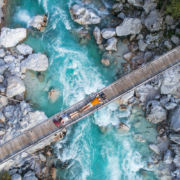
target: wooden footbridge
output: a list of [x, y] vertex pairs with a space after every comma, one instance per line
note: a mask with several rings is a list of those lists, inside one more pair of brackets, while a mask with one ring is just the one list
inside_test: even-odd
[[[28, 130], [22, 134], [17, 137], [15, 137], [11, 140], [0, 146], [0, 163], [3, 163], [22, 152], [26, 151], [41, 142], [42, 142], [58, 133], [69, 126], [79, 121], [89, 115], [93, 113], [103, 107], [116, 100], [130, 91], [145, 83], [154, 78], [160, 74], [176, 66], [180, 65], [180, 47], [178, 47], [167, 53], [155, 60], [138, 69], [109, 85], [98, 92], [93, 94], [79, 102], [59, 113], [48, 119], [42, 123], [33, 128]], [[87, 111], [82, 113], [78, 116], [73, 119], [68, 121], [65, 125], [58, 128], [54, 125], [53, 120], [57, 118], [60, 115], [65, 114], [69, 114], [80, 109], [89, 102], [95, 98], [96, 94], [104, 91], [107, 97], [103, 105], [97, 105], [91, 109]]]

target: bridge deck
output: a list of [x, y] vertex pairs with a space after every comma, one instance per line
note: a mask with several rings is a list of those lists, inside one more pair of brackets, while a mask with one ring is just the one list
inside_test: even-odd
[[[28, 130], [22, 134], [15, 138], [4, 144], [0, 148], [0, 163], [4, 162], [22, 152], [26, 150], [36, 144], [43, 141], [47, 138], [54, 135], [59, 132], [63, 129], [77, 122], [101, 108], [107, 105], [117, 99], [121, 96], [143, 84], [154, 78], [158, 75], [180, 64], [180, 47], [178, 47], [155, 60], [138, 69], [118, 80], [96, 93], [93, 94], [83, 100], [79, 102], [59, 113], [48, 119], [44, 122], [31, 129]], [[81, 114], [75, 118], [70, 120], [63, 126], [59, 127], [55, 126], [52, 120], [57, 118], [60, 114], [68, 114], [78, 110], [95, 98], [96, 94], [101, 92], [105, 92], [107, 98], [103, 105], [98, 105], [85, 112]]]

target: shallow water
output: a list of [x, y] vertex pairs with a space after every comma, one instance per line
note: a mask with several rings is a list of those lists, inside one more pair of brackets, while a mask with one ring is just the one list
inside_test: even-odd
[[[109, 68], [105, 67], [100, 63], [101, 55], [92, 35], [92, 31], [95, 26], [90, 26], [91, 36], [91, 40], [88, 45], [80, 46], [79, 39], [75, 34], [73, 30], [77, 30], [82, 27], [71, 20], [68, 10], [70, 6], [75, 3], [83, 4], [80, 0], [69, 0], [65, 1], [61, 0], [13, 0], [8, 7], [7, 26], [12, 28], [21, 27], [25, 27], [29, 28], [28, 37], [25, 42], [34, 48], [35, 52], [44, 52], [49, 58], [49, 67], [47, 71], [42, 73], [45, 81], [39, 82], [36, 72], [28, 71], [25, 83], [27, 90], [26, 95], [26, 99], [31, 101], [34, 105], [35, 109], [43, 110], [47, 116], [51, 116], [91, 94], [111, 83], [117, 78], [116, 74], [117, 68], [121, 69], [121, 63], [123, 59], [119, 57], [117, 67], [113, 63]], [[67, 168], [58, 167], [58, 179], [75, 180], [95, 179], [119, 180], [156, 179], [146, 166], [146, 162], [149, 156], [152, 152], [148, 149], [147, 144], [155, 141], [156, 132], [154, 128], [146, 129], [146, 126], [153, 126], [145, 120], [143, 112], [137, 108], [133, 109], [134, 114], [130, 116], [130, 110], [126, 111], [122, 111], [118, 110], [118, 104], [113, 103], [108, 106], [91, 115], [69, 128], [66, 137], [61, 141], [56, 143], [54, 147], [54, 152], [63, 163], [68, 163]], [[29, 23], [34, 15], [48, 13], [48, 24], [43, 32], [38, 32], [33, 30], [29, 27]], [[51, 103], [48, 98], [48, 91], [53, 88], [59, 90], [60, 94], [59, 98], [55, 103]], [[120, 121], [126, 123], [131, 129], [129, 133], [125, 134], [121, 134], [116, 131], [116, 127]], [[103, 17], [101, 26], [104, 27], [106, 23], [106, 16], [109, 12], [111, 5], [107, 0], [102, 0], [107, 9], [99, 14]], [[143, 143], [134, 141], [133, 136], [134, 133], [141, 133], [147, 142]], [[97, 1], [89, 6], [96, 11], [103, 5]], [[142, 122], [139, 128], [135, 128], [133, 124], [138, 121]], [[101, 132], [99, 126], [103, 126], [107, 127], [106, 133]], [[123, 49], [127, 49], [126, 45], [119, 42], [119, 46]]]

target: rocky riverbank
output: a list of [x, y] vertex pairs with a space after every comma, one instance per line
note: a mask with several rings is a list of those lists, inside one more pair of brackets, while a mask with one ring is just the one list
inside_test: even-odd
[[[35, 111], [31, 108], [30, 104], [25, 101], [26, 88], [24, 84], [23, 80], [26, 76], [26, 71], [31, 70], [41, 72], [47, 70], [49, 62], [48, 63], [48, 58], [45, 54], [39, 53], [33, 53], [34, 51], [31, 47], [21, 42], [27, 38], [27, 29], [23, 28], [11, 29], [3, 27], [1, 28], [0, 43], [0, 143], [1, 145], [9, 141], [18, 136], [25, 131], [36, 126], [48, 118], [43, 111]], [[9, 171], [9, 174], [13, 177], [10, 177], [14, 180], [27, 179], [47, 179], [49, 175], [55, 176], [53, 170], [52, 164], [46, 164], [46, 156], [51, 156], [51, 150], [48, 146], [52, 143], [63, 138], [66, 134], [66, 130], [65, 130], [57, 135], [49, 138], [42, 143], [40, 143], [15, 157], [0, 165], [0, 171]], [[42, 30], [41, 26], [44, 27], [47, 20], [45, 15], [39, 15], [34, 17], [32, 21], [32, 26], [38, 30]]]

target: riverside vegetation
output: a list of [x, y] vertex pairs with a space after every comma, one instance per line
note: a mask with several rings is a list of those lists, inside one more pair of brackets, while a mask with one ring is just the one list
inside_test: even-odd
[[[106, 23], [103, 23], [103, 12], [107, 9], [102, 1], [84, 0], [83, 3], [76, 4], [69, 7], [69, 12], [73, 20], [78, 23], [84, 26], [77, 31], [71, 29], [71, 33], [77, 35], [80, 43], [84, 46], [88, 44], [91, 38], [91, 26], [93, 29], [93, 34], [101, 56], [101, 62], [105, 68], [115, 68], [114, 79], [117, 79], [140, 67], [179, 45], [180, 41], [179, 37], [180, 35], [178, 12], [169, 10], [179, 1], [173, 1], [165, 6], [168, 13], [172, 12], [171, 14], [167, 14], [157, 9], [158, 4], [158, 0], [118, 0], [110, 7], [111, 13], [106, 16]], [[152, 152], [147, 159], [147, 163], [140, 174], [143, 179], [150, 179], [146, 170], [154, 171], [157, 178], [162, 179], [174, 179], [178, 180], [180, 177], [180, 113], [180, 67], [176, 67], [144, 85], [131, 92], [117, 101], [120, 113], [126, 113], [131, 122], [119, 122], [115, 127], [117, 132], [121, 134], [128, 134], [132, 128], [134, 132], [132, 136], [137, 143], [147, 143]], [[41, 53], [33, 53], [33, 49], [29, 46], [21, 43], [27, 36], [27, 29], [21, 28], [14, 29], [2, 28], [0, 39], [1, 46], [0, 55], [1, 59], [0, 74], [1, 84], [0, 88], [1, 94], [0, 102], [1, 106], [1, 126], [0, 130], [1, 136], [1, 144], [31, 127], [47, 119], [47, 116], [42, 112], [33, 110], [28, 103], [24, 102], [24, 93], [26, 90], [23, 80], [26, 81], [26, 70], [43, 71], [47, 70], [49, 63], [47, 56]], [[22, 154], [17, 157], [8, 165], [0, 167], [1, 169], [8, 170], [13, 179], [21, 179], [25, 180], [30, 179], [36, 180], [37, 179], [48, 178], [54, 173], [49, 171], [49, 167], [55, 171], [52, 166], [52, 159], [57, 159], [56, 152], [51, 156], [49, 162], [45, 156], [51, 155], [51, 149], [47, 147], [32, 154]], [[145, 128], [145, 133], [140, 133], [134, 130], [139, 128], [143, 125], [143, 121], [139, 118], [143, 116], [153, 125]], [[158, 134], [156, 143], [149, 143], [148, 136], [154, 134], [149, 130], [155, 126]], [[100, 125], [100, 128], [104, 134], [108, 133], [108, 126]], [[96, 4], [99, 9], [95, 12], [89, 8], [92, 4]], [[143, 113], [138, 111], [139, 106], [145, 112]], [[44, 22], [44, 18], [41, 18], [40, 26]], [[133, 121], [135, 116], [138, 116], [139, 120]], [[65, 134], [65, 130], [61, 135], [62, 139]], [[65, 161], [63, 168], [68, 166]], [[55, 147], [57, 149], [58, 143]]]

